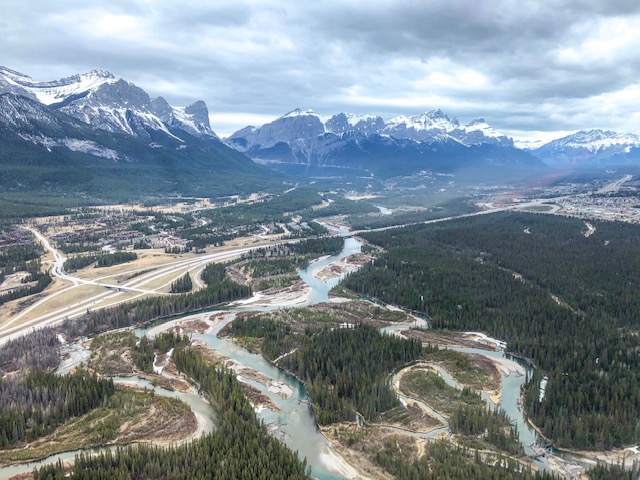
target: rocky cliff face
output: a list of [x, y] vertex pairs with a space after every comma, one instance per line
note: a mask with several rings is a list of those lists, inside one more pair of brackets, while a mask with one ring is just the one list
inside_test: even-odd
[[25, 96], [62, 111], [86, 123], [111, 132], [121, 132], [149, 142], [161, 136], [173, 136], [171, 129], [182, 130], [192, 135], [205, 138], [218, 138], [210, 128], [207, 105], [203, 102], [198, 101], [186, 107], [173, 107], [163, 98], [151, 99], [143, 89], [123, 79], [118, 79], [109, 72], [97, 70], [49, 82], [36, 82], [28, 76], [0, 66], [0, 93], [14, 93]]
[[339, 113], [329, 117], [322, 117], [312, 110], [296, 110], [260, 127], [248, 126], [232, 135], [225, 141], [231, 146], [257, 160], [276, 165], [291, 164], [348, 169], [357, 172], [376, 172], [391, 175], [396, 170], [399, 175], [432, 168], [447, 172], [462, 164], [468, 165], [470, 157], [476, 156], [478, 165], [488, 162], [492, 165], [517, 164], [526, 167], [528, 161], [533, 165], [540, 164], [529, 155], [514, 148], [512, 140], [489, 126], [484, 119], [478, 119], [461, 126], [456, 118], [451, 118], [439, 109], [416, 116], [397, 116], [386, 122], [379, 116]]

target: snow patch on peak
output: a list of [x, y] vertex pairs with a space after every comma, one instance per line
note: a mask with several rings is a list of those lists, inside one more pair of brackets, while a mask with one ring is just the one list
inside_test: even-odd
[[13, 70], [3, 66], [0, 66], [0, 75], [11, 78], [17, 81], [31, 81], [32, 83], [32, 78], [29, 76], [20, 72]]
[[25, 90], [35, 97], [39, 101], [45, 105], [49, 105], [61, 102], [70, 96], [77, 95], [94, 90], [106, 83], [112, 83], [116, 81], [115, 76], [109, 72], [102, 70], [93, 70], [87, 73], [75, 75], [58, 80], [45, 82], [39, 82], [33, 81], [29, 76], [1, 67], [0, 74], [7, 83], [12, 84]]
[[356, 126], [359, 122], [375, 121], [379, 117], [374, 115], [364, 114], [358, 114], [346, 113], [345, 115], [347, 118], [348, 123], [352, 126]]
[[640, 137], [636, 135], [628, 133], [620, 133], [612, 131], [597, 129], [591, 130], [582, 130], [575, 133], [551, 142], [555, 147], [585, 148], [593, 152], [603, 149], [620, 146], [627, 147], [627, 146], [636, 147], [640, 146]]
[[484, 117], [480, 117], [478, 118], [473, 120], [466, 126], [469, 127], [473, 127], [471, 126], [486, 124], [486, 121]]
[[311, 109], [301, 110], [300, 108], [296, 108], [279, 118], [285, 118], [301, 116], [318, 116], [318, 115], [315, 111]]
[[387, 123], [387, 129], [404, 128], [408, 130], [412, 129], [418, 131], [433, 130], [437, 130], [445, 132], [449, 132], [459, 127], [457, 119], [451, 119], [439, 109], [413, 116], [400, 115], [390, 119]]
[[468, 132], [477, 131], [481, 131], [485, 136], [495, 138], [504, 137], [505, 135], [499, 132], [492, 127], [487, 124], [483, 117], [478, 119], [474, 120], [464, 127], [463, 129]]
[[528, 150], [530, 151], [539, 148], [547, 143], [547, 141], [540, 139], [514, 139], [514, 147], [524, 150]]

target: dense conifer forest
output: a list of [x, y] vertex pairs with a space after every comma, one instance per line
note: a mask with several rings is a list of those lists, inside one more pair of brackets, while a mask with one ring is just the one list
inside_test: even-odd
[[496, 480], [551, 480], [556, 478], [546, 473], [531, 472], [528, 468], [521, 469], [515, 461], [502, 458], [503, 466], [489, 465], [482, 460], [479, 455], [474, 455], [472, 451], [460, 448], [455, 448], [443, 442], [426, 443], [426, 452], [419, 458], [414, 460], [408, 460], [397, 445], [393, 442], [388, 442], [383, 450], [376, 453], [376, 461], [399, 480], [483, 480], [487, 479]]
[[[6, 276], [19, 272], [26, 272], [28, 275], [21, 281], [25, 285], [0, 293], [0, 306], [4, 303], [41, 292], [53, 281], [47, 272], [43, 272], [39, 257], [45, 252], [40, 244], [30, 243], [21, 245], [15, 245], [6, 247], [0, 250], [0, 284], [4, 283]], [[9, 226], [3, 228], [9, 230]]]
[[171, 293], [181, 293], [190, 292], [193, 287], [193, 283], [190, 274], [187, 272], [181, 277], [173, 282], [172, 283], [170, 289]]
[[164, 332], [156, 336], [153, 340], [149, 340], [146, 336], [142, 337], [138, 342], [132, 341], [131, 347], [131, 356], [134, 363], [141, 371], [148, 373], [152, 373], [156, 350], [162, 354], [167, 353], [170, 349], [189, 345], [190, 341], [187, 335], [182, 336], [176, 333], [170, 332]]
[[112, 379], [101, 379], [81, 369], [67, 376], [61, 376], [36, 369], [29, 372], [24, 379], [10, 380], [0, 380], [0, 449], [23, 441], [30, 442], [49, 433], [69, 418], [82, 415], [95, 408], [115, 392]]
[[64, 269], [68, 272], [73, 272], [86, 267], [94, 263], [96, 268], [111, 266], [135, 260], [138, 258], [137, 253], [122, 251], [119, 251], [109, 254], [102, 253], [98, 254], [87, 254], [79, 255], [67, 259], [64, 264]]
[[398, 405], [397, 397], [387, 384], [387, 376], [396, 368], [418, 358], [422, 352], [422, 344], [413, 340], [406, 340], [381, 334], [376, 328], [365, 325], [357, 325], [352, 328], [342, 328], [323, 331], [312, 336], [309, 342], [290, 355], [283, 359], [283, 366], [292, 372], [307, 384], [310, 396], [313, 402], [316, 419], [319, 424], [327, 424], [345, 420], [354, 420], [356, 413], [360, 413], [366, 420], [371, 420], [381, 413]]
[[[363, 235], [370, 241], [386, 250], [376, 261], [348, 277], [343, 284], [356, 292], [427, 313], [433, 328], [480, 330], [507, 341], [509, 351], [533, 360], [538, 369], [525, 391], [525, 408], [532, 420], [560, 446], [599, 449], [625, 446], [640, 440], [640, 369], [638, 362], [640, 305], [637, 274], [640, 270], [640, 226], [609, 222], [592, 222], [597, 231], [587, 236], [585, 223], [578, 219], [529, 214], [504, 213], [430, 225], [422, 225]], [[544, 373], [548, 375], [546, 394], [540, 402], [539, 385]]]
[[33, 369], [49, 370], [58, 366], [60, 362], [60, 342], [53, 327], [47, 327], [35, 331], [27, 335], [10, 340], [0, 347], [0, 377], [4, 376], [5, 373]]
[[34, 473], [34, 480], [50, 480], [62, 478], [93, 480], [99, 478], [114, 480], [140, 478], [196, 480], [205, 479], [284, 479], [292, 480], [308, 478], [306, 470], [306, 462], [299, 459], [295, 453], [267, 433], [266, 427], [259, 422], [251, 405], [244, 395], [242, 388], [233, 374], [208, 363], [200, 353], [189, 349], [180, 348], [175, 350], [173, 357], [176, 366], [199, 384], [214, 406], [218, 426], [214, 432], [183, 446], [165, 448], [145, 445], [120, 448], [113, 452], [108, 451], [96, 456], [82, 454], [77, 457], [73, 471], [66, 478], [61, 464], [47, 466]]

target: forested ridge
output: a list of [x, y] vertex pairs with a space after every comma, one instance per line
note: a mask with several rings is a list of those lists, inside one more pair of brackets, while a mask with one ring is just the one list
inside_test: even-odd
[[391, 336], [381, 334], [376, 328], [365, 325], [356, 325], [352, 328], [339, 328], [314, 334], [309, 341], [295, 352], [283, 359], [282, 365], [292, 372], [306, 383], [313, 403], [316, 419], [319, 424], [327, 424], [345, 420], [354, 420], [356, 411], [369, 421], [379, 414], [398, 405], [397, 397], [387, 383], [388, 374], [396, 368], [418, 358], [422, 352], [422, 346], [418, 341], [401, 339]]
[[100, 379], [84, 370], [80, 369], [69, 375], [61, 376], [34, 368], [24, 379], [12, 380], [0, 380], [0, 449], [23, 441], [30, 442], [52, 431], [69, 418], [82, 415], [99, 406], [115, 392], [113, 381], [109, 379]]
[[81, 454], [76, 459], [73, 470], [66, 478], [61, 463], [44, 467], [34, 473], [34, 479], [40, 480], [65, 478], [93, 480], [97, 478], [113, 480], [139, 478], [195, 480], [205, 479], [287, 479], [291, 480], [308, 478], [306, 470], [306, 462], [299, 459], [295, 453], [267, 433], [266, 427], [259, 422], [253, 409], [234, 374], [222, 368], [217, 368], [205, 360], [201, 353], [190, 349], [180, 348], [174, 351], [173, 359], [177, 367], [198, 383], [212, 403], [217, 418], [217, 428], [214, 432], [183, 446], [165, 448], [146, 445], [120, 448], [113, 452], [108, 451], [95, 456]]
[[[640, 308], [637, 273], [640, 269], [640, 226], [605, 222], [593, 222], [597, 232], [587, 237], [585, 223], [577, 219], [530, 214], [503, 213], [431, 225], [422, 225], [363, 235], [366, 239], [386, 250], [375, 262], [348, 277], [343, 284], [356, 292], [428, 313], [433, 328], [480, 330], [508, 341], [508, 350], [533, 360], [539, 368], [526, 389], [525, 408], [532, 420], [559, 445], [583, 448], [609, 448], [623, 446], [640, 441], [640, 368], [638, 364]], [[549, 376], [545, 397], [539, 402], [539, 385], [543, 371]]]

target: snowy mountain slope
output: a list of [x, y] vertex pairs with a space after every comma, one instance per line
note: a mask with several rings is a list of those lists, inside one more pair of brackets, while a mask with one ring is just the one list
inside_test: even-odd
[[37, 82], [27, 75], [0, 66], [0, 85], [13, 85], [18, 90], [13, 92], [0, 92], [3, 93], [21, 93], [20, 90], [28, 92], [30, 98], [34, 98], [46, 105], [50, 105], [61, 102], [72, 96], [80, 95], [95, 89], [106, 83], [113, 83], [117, 79], [110, 73], [103, 70], [93, 70], [87, 73], [74, 75], [69, 77], [54, 81], [44, 82]]
[[637, 153], [637, 149], [640, 149], [640, 137], [637, 135], [597, 129], [583, 130], [550, 142], [532, 151], [532, 154], [546, 163], [553, 166], [586, 166], [621, 163], [625, 163], [631, 155]]
[[462, 143], [469, 146], [473, 145], [488, 144], [498, 145], [508, 147], [514, 147], [514, 143], [512, 139], [494, 129], [494, 128], [487, 124], [484, 118], [479, 118], [462, 127], [460, 127], [449, 133]]
[[[480, 147], [473, 150], [479, 157], [478, 162], [482, 163], [484, 153], [495, 164], [504, 163], [510, 155], [521, 157], [515, 153], [512, 140], [489, 126], [484, 119], [477, 119], [466, 125], [460, 125], [457, 119], [452, 119], [439, 109], [413, 116], [399, 115], [386, 122], [379, 116], [347, 113], [339, 113], [329, 117], [324, 117], [311, 110], [296, 109], [260, 127], [248, 126], [236, 132], [225, 140], [227, 144], [263, 163], [283, 163], [322, 167], [342, 168], [348, 166], [355, 170], [362, 169], [390, 174], [393, 169], [409, 172], [414, 168], [425, 169], [425, 162], [434, 161], [437, 157], [438, 168], [445, 168], [446, 156], [450, 157], [452, 164], [469, 158], [470, 147]], [[407, 163], [404, 168], [393, 162], [400, 158]], [[488, 151], [488, 146], [496, 146], [505, 149]], [[535, 163], [535, 159], [524, 155]]]
[[194, 136], [180, 130], [174, 130], [181, 138], [166, 137], [162, 143], [149, 143], [138, 137], [119, 132], [112, 132], [84, 122], [57, 109], [21, 95], [0, 93], [0, 190], [7, 194], [12, 192], [82, 198], [119, 200], [168, 194], [200, 195], [246, 193], [270, 185], [281, 184], [279, 175], [254, 163], [248, 158], [217, 140]]
[[483, 165], [493, 168], [515, 166], [523, 171], [541, 166], [540, 162], [529, 155], [514, 148], [511, 139], [493, 129], [481, 118], [461, 127], [457, 119], [451, 119], [439, 109], [416, 116], [397, 116], [385, 123], [381, 116], [339, 113], [327, 118], [311, 110], [296, 109], [260, 127], [248, 126], [236, 132], [225, 140], [227, 144], [246, 154], [258, 162], [289, 172], [302, 170], [323, 175], [323, 170], [343, 173], [350, 171], [356, 174], [392, 176], [432, 169], [449, 172], [463, 167], [467, 169]]
[[386, 122], [379, 116], [347, 113], [339, 113], [329, 117], [324, 117], [311, 110], [296, 109], [260, 127], [246, 127], [228, 137], [227, 141], [235, 147], [245, 151], [255, 147], [262, 148], [270, 148], [279, 142], [302, 142], [306, 145], [314, 143], [314, 137], [325, 134], [341, 135], [349, 132], [367, 135], [385, 135], [393, 138], [432, 143], [433, 142], [455, 140], [467, 146], [487, 143], [513, 147], [513, 142], [505, 135], [500, 133], [488, 125], [484, 119], [477, 119], [467, 125], [461, 126], [456, 118], [452, 119], [438, 109], [418, 115], [412, 116], [399, 115]]
[[186, 107], [172, 107], [162, 97], [152, 100], [144, 90], [103, 70], [94, 70], [88, 73], [75, 75], [55, 81], [45, 82], [37, 82], [27, 75], [0, 66], [0, 93], [14, 93], [22, 95], [58, 109], [85, 122], [111, 132], [122, 132], [149, 142], [154, 141], [158, 135], [179, 139], [171, 130], [180, 129], [198, 137], [218, 139], [210, 126], [206, 104], [200, 100]]

